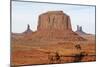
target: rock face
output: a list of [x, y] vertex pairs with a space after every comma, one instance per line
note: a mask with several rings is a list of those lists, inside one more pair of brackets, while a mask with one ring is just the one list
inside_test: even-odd
[[21, 39], [26, 39], [27, 40], [28, 39], [36, 41], [56, 41], [54, 40], [59, 41], [81, 41], [86, 40], [84, 38], [80, 36], [76, 33], [72, 31], [71, 22], [70, 16], [69, 16], [62, 11], [49, 11], [45, 13], [44, 13], [39, 16], [38, 22], [37, 31], [34, 32], [31, 30], [29, 25], [27, 25], [27, 30], [26, 30], [21, 34], [25, 34], [23, 36], [25, 37]]
[[44, 13], [39, 16], [38, 26], [37, 29], [36, 35], [34, 37], [39, 39], [42, 40], [46, 41], [47, 40], [51, 40], [49, 41], [54, 40], [66, 40], [64, 41], [68, 40], [66, 41], [72, 41], [85, 40], [85, 39], [79, 36], [79, 35], [72, 31], [71, 22], [70, 17], [64, 13], [62, 12], [64, 11], [50, 11], [45, 13]]
[[39, 30], [37, 31], [46, 30], [59, 30], [57, 31], [61, 30], [65, 30], [63, 31], [68, 30], [72, 30], [71, 25], [70, 17], [64, 13], [62, 12], [64, 11], [49, 11], [49, 12], [41, 14], [39, 17], [39, 19], [38, 24], [39, 24], [37, 29]]

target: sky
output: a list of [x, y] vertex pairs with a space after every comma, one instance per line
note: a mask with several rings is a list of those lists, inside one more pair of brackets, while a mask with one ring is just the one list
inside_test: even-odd
[[17, 1], [13, 1], [12, 4], [12, 32], [16, 33], [20, 33], [26, 30], [27, 26], [27, 24], [29, 24], [31, 29], [34, 31], [38, 30], [37, 29], [38, 21], [38, 17], [39, 15], [48, 11], [59, 11], [59, 10], [64, 12], [66, 14], [70, 16], [72, 27], [73, 31], [76, 31], [77, 27], [77, 25], [82, 26], [84, 32], [88, 33], [95, 34], [95, 7], [93, 6], [74, 5], [68, 4], [62, 4], [46, 3], [30, 2], [23, 2]]

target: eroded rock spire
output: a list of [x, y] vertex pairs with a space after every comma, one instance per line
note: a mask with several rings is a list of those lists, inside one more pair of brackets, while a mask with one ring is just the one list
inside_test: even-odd
[[87, 34], [83, 31], [82, 26], [77, 25], [77, 28], [76, 33], [80, 35], [85, 35]]
[[31, 33], [34, 32], [30, 29], [30, 25], [28, 24], [27, 24], [27, 29], [22, 33]]

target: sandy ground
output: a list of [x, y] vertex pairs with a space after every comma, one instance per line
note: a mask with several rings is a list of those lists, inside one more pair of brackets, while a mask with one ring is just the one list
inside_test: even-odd
[[[95, 38], [94, 40], [92, 36], [92, 40], [91, 40], [89, 35], [89, 40], [85, 41], [67, 41], [69, 42], [65, 41], [51, 41], [41, 42], [26, 40], [28, 41], [20, 40], [20, 39], [16, 41], [13, 40], [12, 43], [12, 52], [11, 50], [12, 55], [11, 60], [11, 64], [15, 66], [24, 65], [30, 65], [45, 64], [63, 63], [76, 62], [92, 61], [95, 61], [96, 59], [96, 54], [95, 49], [96, 45], [95, 42]], [[76, 45], [80, 45], [80, 49], [79, 46], [77, 49]]]

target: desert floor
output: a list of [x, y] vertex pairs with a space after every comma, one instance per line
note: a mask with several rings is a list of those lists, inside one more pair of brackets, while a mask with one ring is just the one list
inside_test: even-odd
[[65, 41], [43, 41], [27, 40], [19, 40], [21, 39], [13, 40], [12, 38], [12, 42], [11, 49], [12, 47], [11, 54], [11, 65], [14, 66], [27, 65], [31, 65], [46, 64], [64, 63], [75, 62], [82, 62], [95, 61], [96, 59], [96, 49], [95, 38], [90, 36], [82, 36], [88, 39], [87, 41], [67, 41], [69, 42]]

